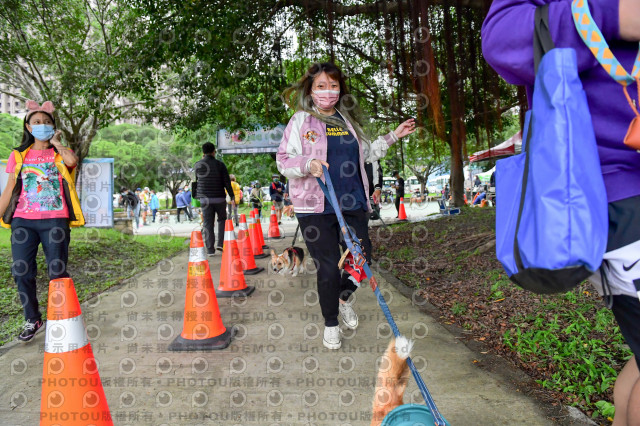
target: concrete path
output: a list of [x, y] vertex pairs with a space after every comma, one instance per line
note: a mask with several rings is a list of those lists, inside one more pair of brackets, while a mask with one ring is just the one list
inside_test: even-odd
[[[221, 351], [194, 353], [168, 353], [166, 347], [181, 332], [187, 274], [188, 254], [184, 252], [82, 306], [83, 313], [113, 418], [116, 425], [369, 425], [378, 360], [387, 346], [391, 332], [369, 286], [358, 290], [355, 308], [361, 318], [357, 332], [346, 330], [341, 350], [329, 352], [322, 345], [323, 324], [315, 290], [315, 273], [294, 277], [263, 273], [246, 278], [248, 284], [256, 286], [256, 291], [248, 299], [217, 299], [226, 328], [236, 327], [237, 334], [230, 347]], [[538, 409], [535, 402], [506, 385], [502, 379], [474, 366], [474, 353], [379, 276], [379, 283], [402, 332], [416, 340], [413, 357], [443, 415], [454, 425], [550, 425]], [[9, 343], [0, 357], [0, 417], [6, 425], [36, 425], [39, 420], [44, 336], [42, 332], [30, 344]], [[412, 378], [405, 396], [405, 402], [423, 402]], [[221, 257], [210, 258], [213, 281], [218, 284]], [[291, 242], [287, 239], [269, 243], [280, 251]], [[265, 267], [268, 260], [258, 260]]]

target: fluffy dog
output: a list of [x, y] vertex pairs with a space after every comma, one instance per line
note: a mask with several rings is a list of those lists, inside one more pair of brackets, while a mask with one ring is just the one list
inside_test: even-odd
[[402, 336], [401, 336], [390, 342], [382, 359], [378, 373], [374, 398], [371, 426], [380, 426], [385, 416], [395, 408], [403, 404], [403, 397], [408, 381], [410, 372], [406, 360], [409, 356], [414, 342]]
[[304, 251], [302, 248], [293, 246], [286, 249], [284, 251], [281, 255], [277, 255], [273, 248], [271, 251], [271, 267], [273, 272], [281, 274], [290, 273], [295, 277], [300, 273], [304, 273]]

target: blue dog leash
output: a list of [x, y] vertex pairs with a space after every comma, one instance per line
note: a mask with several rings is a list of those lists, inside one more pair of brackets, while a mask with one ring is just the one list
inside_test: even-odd
[[[393, 332], [395, 337], [399, 337], [400, 333], [384, 298], [381, 293], [376, 280], [367, 262], [359, 240], [352, 230], [346, 223], [340, 210], [339, 204], [326, 166], [323, 165], [323, 174], [327, 185], [319, 178], [317, 178], [320, 187], [334, 209], [337, 217], [347, 246], [353, 257], [354, 262], [358, 267], [362, 267], [370, 281], [370, 285], [376, 296], [378, 302]], [[436, 426], [445, 426], [446, 424], [437, 407], [423, 380], [410, 357], [407, 357], [406, 361], [425, 401], [433, 416]]]

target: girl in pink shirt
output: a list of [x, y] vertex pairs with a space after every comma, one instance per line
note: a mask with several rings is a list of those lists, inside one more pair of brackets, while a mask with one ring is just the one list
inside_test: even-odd
[[47, 101], [41, 106], [33, 101], [27, 101], [27, 107], [29, 111], [25, 117], [22, 144], [9, 155], [6, 171], [9, 175], [8, 183], [0, 198], [0, 214], [3, 226], [12, 228], [12, 273], [17, 285], [26, 321], [22, 332], [18, 337], [22, 342], [30, 341], [43, 325], [37, 299], [36, 276], [36, 254], [41, 243], [47, 260], [48, 274], [51, 280], [69, 276], [66, 269], [70, 236], [70, 220], [75, 224], [83, 224], [83, 219], [69, 170], [76, 166], [78, 158], [72, 150], [61, 144], [61, 130], [56, 130], [53, 104]]

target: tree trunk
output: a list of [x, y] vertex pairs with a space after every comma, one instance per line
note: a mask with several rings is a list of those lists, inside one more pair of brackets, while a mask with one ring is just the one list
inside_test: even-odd
[[445, 35], [445, 46], [447, 61], [447, 86], [450, 98], [451, 124], [450, 146], [451, 158], [451, 168], [450, 181], [454, 205], [459, 207], [464, 205], [464, 184], [463, 161], [462, 155], [465, 135], [463, 118], [464, 114], [464, 106], [461, 101], [460, 92], [464, 86], [458, 83], [458, 74], [454, 49], [453, 44], [453, 31], [449, 7], [443, 7]]

